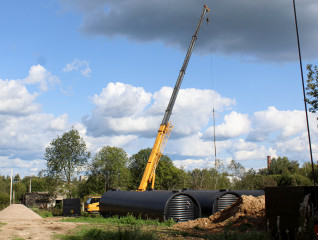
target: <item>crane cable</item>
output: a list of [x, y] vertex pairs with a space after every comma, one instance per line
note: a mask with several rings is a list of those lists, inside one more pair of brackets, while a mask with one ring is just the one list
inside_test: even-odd
[[[212, 85], [212, 104], [213, 108], [212, 112], [213, 124], [213, 133], [214, 151], [214, 156], [215, 166], [215, 170], [217, 170], [217, 150], [216, 146], [215, 121], [215, 112], [214, 105], [215, 107], [214, 97], [215, 93], [214, 88], [214, 84], [212, 74], [212, 64], [213, 60], [212, 55], [212, 39], [213, 41], [212, 37], [209, 42], [210, 44], [209, 48], [210, 62], [210, 78]], [[208, 24], [210, 20], [210, 12], [206, 20], [208, 26]]]

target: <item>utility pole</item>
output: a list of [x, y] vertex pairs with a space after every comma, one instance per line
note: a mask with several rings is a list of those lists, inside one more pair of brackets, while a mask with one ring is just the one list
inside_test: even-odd
[[31, 193], [31, 186], [32, 176], [30, 175], [29, 189], [29, 193]]
[[12, 203], [12, 178], [13, 170], [11, 167], [11, 177], [10, 190], [10, 206]]

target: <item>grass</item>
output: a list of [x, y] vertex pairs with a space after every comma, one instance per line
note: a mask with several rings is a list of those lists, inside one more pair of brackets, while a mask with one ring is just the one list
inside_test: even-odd
[[50, 217], [58, 216], [62, 216], [63, 215], [63, 211], [62, 209], [54, 208], [49, 210], [45, 209], [40, 209], [36, 207], [31, 207], [30, 209], [35, 212], [43, 218]]
[[[5, 223], [0, 222], [0, 228], [5, 225], [7, 224]], [[0, 231], [1, 233], [1, 228]]]
[[74, 222], [91, 223], [102, 224], [107, 223], [117, 225], [133, 225], [138, 226], [149, 225], [165, 227], [169, 227], [174, 225], [176, 223], [172, 220], [169, 220], [164, 222], [160, 222], [157, 220], [147, 219], [135, 218], [135, 217], [131, 215], [127, 215], [126, 217], [122, 217], [114, 216], [109, 218], [105, 218], [101, 216], [96, 216], [92, 217], [90, 216], [86, 217], [86, 216], [74, 218], [69, 218], [61, 220], [64, 222]]
[[137, 226], [123, 227], [119, 227], [115, 230], [107, 229], [102, 229], [94, 227], [93, 228], [89, 227], [84, 227], [83, 225], [76, 233], [72, 235], [66, 235], [58, 236], [57, 235], [58, 239], [65, 240], [109, 240], [107, 239], [114, 240], [132, 240], [136, 239], [149, 240], [157, 240], [159, 239], [155, 232], [153, 231], [146, 230], [142, 230], [141, 227]]
[[232, 226], [230, 222], [225, 228], [226, 230], [221, 233], [210, 233], [204, 229], [203, 229], [198, 226], [193, 227], [194, 232], [186, 232], [168, 228], [176, 223], [172, 221], [160, 222], [157, 220], [135, 218], [132, 214], [125, 217], [121, 217], [116, 216], [109, 218], [105, 218], [101, 216], [85, 216], [74, 218], [67, 218], [60, 221], [71, 222], [90, 223], [88, 224], [79, 226], [68, 235], [56, 235], [55, 238], [63, 240], [106, 240], [110, 239], [115, 240], [128, 240], [139, 239], [146, 240], [169, 239], [189, 239], [198, 238], [210, 240], [265, 240], [270, 239], [269, 235], [265, 232], [258, 232], [255, 230], [248, 228], [251, 226], [245, 226], [242, 228], [247, 228], [249, 232], [239, 232], [243, 229], [237, 229], [239, 231], [235, 231], [228, 229]]
[[30, 208], [31, 210], [35, 212], [43, 218], [49, 217], [53, 217], [53, 213], [50, 211], [49, 210], [36, 208], [34, 207], [35, 208]]

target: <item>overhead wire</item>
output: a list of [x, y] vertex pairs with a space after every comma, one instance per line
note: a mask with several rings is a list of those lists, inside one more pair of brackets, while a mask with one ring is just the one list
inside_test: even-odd
[[[297, 19], [296, 9], [295, 0], [293, 0], [293, 4], [295, 23], [296, 33], [297, 37], [298, 51], [300, 67], [302, 83], [303, 93], [304, 100], [304, 104], [306, 116], [307, 129], [309, 146], [312, 169], [313, 179], [314, 187], [316, 184], [315, 177], [315, 173], [313, 160], [311, 142], [310, 133], [308, 117], [306, 100], [306, 96], [305, 89], [303, 73], [302, 62], [300, 44], [298, 28]], [[317, 193], [316, 194], [317, 196]]]

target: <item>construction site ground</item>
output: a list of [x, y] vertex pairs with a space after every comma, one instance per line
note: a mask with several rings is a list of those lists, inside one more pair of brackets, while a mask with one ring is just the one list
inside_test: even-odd
[[[202, 218], [187, 222], [177, 224], [172, 227], [143, 226], [141, 230], [157, 232], [159, 239], [209, 239], [209, 236], [226, 232], [245, 232], [254, 231], [265, 232], [266, 221], [265, 220], [265, 198], [262, 196], [256, 198], [251, 196], [243, 196], [237, 202], [230, 207], [207, 218]], [[31, 210], [20, 204], [14, 204], [0, 212], [0, 239], [36, 239], [40, 240], [57, 239], [62, 235], [67, 235], [72, 236], [83, 227], [96, 228], [104, 230], [116, 230], [119, 226], [108, 224], [93, 224], [73, 222], [61, 222], [62, 217], [56, 217], [42, 218]], [[129, 228], [130, 226], [123, 226]]]

